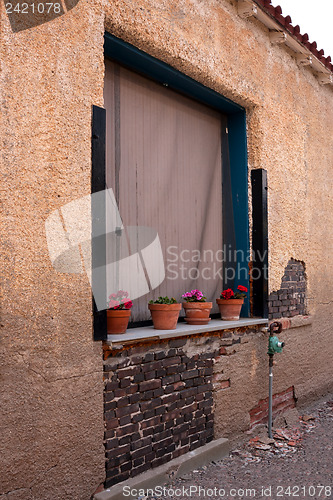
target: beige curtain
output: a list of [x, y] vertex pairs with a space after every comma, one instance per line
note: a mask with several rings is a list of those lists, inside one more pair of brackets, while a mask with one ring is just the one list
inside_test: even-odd
[[[222, 285], [222, 190], [221, 167], [221, 114], [203, 105], [122, 67], [106, 59], [105, 94], [105, 107], [107, 111], [107, 143], [106, 147], [107, 169], [106, 175], [108, 188], [113, 188], [123, 226], [120, 238], [114, 235], [108, 239], [108, 259], [115, 262], [108, 275], [109, 291], [120, 285], [116, 262], [140, 250], [140, 245], [149, 250], [137, 260], [137, 273], [129, 270], [133, 286], [142, 296], [133, 300], [132, 321], [139, 321], [151, 318], [147, 306], [148, 300], [163, 295], [173, 296], [180, 301], [183, 293], [197, 287], [213, 302], [219, 295]], [[162, 270], [158, 243], [154, 238], [157, 233], [164, 262]], [[141, 227], [142, 243], [135, 234], [135, 227]], [[164, 281], [156, 288], [151, 289], [160, 279]], [[150, 273], [155, 264], [156, 273]]]

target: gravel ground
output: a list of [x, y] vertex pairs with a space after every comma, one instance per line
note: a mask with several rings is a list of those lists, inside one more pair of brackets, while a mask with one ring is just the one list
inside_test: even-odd
[[323, 401], [301, 413], [302, 418], [294, 417], [292, 424], [276, 429], [274, 435], [274, 440], [268, 440], [266, 432], [259, 435], [253, 434], [249, 436], [244, 444], [233, 450], [228, 457], [216, 463], [211, 464], [175, 480], [153, 497], [140, 497], [152, 500], [158, 499], [167, 500], [206, 499], [221, 500], [227, 498], [232, 498], [238, 500], [252, 498], [260, 499], [269, 498], [276, 500], [283, 498], [298, 498], [303, 500], [333, 498], [333, 395]]

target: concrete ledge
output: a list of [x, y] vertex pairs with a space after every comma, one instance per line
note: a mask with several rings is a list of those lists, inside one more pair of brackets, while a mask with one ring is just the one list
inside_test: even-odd
[[189, 325], [185, 323], [178, 323], [176, 330], [157, 330], [152, 327], [154, 326], [128, 329], [126, 333], [122, 334], [107, 335], [107, 343], [111, 345], [120, 344], [131, 341], [137, 341], [139, 342], [147, 339], [154, 340], [152, 339], [160, 340], [181, 337], [194, 335], [200, 333], [215, 332], [213, 331], [227, 330], [249, 326], [268, 324], [268, 319], [262, 318], [242, 318], [236, 321], [230, 321], [215, 319], [212, 320], [209, 324], [200, 326], [196, 325]]
[[146, 472], [134, 478], [132, 478], [94, 495], [93, 500], [136, 500], [138, 495], [133, 496], [123, 495], [123, 488], [126, 487], [131, 490], [143, 490], [152, 489], [158, 486], [162, 486], [175, 478], [183, 475], [207, 464], [212, 461], [220, 460], [228, 455], [229, 451], [229, 443], [227, 439], [221, 438], [209, 443], [199, 448], [181, 456], [161, 466]]

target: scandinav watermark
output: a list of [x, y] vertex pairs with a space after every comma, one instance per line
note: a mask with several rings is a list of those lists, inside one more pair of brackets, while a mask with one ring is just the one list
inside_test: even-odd
[[253, 281], [263, 277], [268, 280], [268, 267], [265, 263], [267, 256], [267, 252], [259, 253], [255, 254], [251, 251], [245, 252], [241, 250], [232, 249], [231, 245], [224, 244], [219, 250], [205, 249], [186, 249], [175, 246], [168, 246], [166, 250], [166, 279], [171, 280], [212, 280], [219, 279], [225, 282], [231, 280], [247, 280], [249, 276]]
[[127, 226], [123, 223], [112, 188], [74, 200], [52, 212], [45, 222], [45, 230], [50, 259], [56, 272], [77, 274], [86, 273], [91, 287], [98, 311], [107, 309], [107, 297], [121, 290], [126, 290], [131, 300], [142, 297], [159, 287], [165, 280], [189, 281], [213, 280], [222, 284], [231, 280], [246, 281], [249, 276], [254, 280], [259, 279], [263, 274], [266, 279], [269, 272], [265, 263], [267, 254], [257, 255], [256, 263], [251, 252], [247, 253], [240, 250], [233, 250], [227, 244], [215, 251], [208, 249], [203, 250], [182, 248], [172, 245], [163, 250], [157, 230], [148, 226]]

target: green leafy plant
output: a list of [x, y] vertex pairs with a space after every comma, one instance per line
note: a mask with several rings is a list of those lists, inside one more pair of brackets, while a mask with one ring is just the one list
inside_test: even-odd
[[149, 304], [176, 304], [177, 302], [177, 301], [173, 296], [170, 300], [168, 296], [163, 297], [161, 296], [156, 300], [151, 300], [150, 299]]

